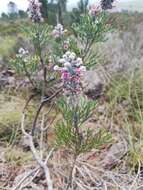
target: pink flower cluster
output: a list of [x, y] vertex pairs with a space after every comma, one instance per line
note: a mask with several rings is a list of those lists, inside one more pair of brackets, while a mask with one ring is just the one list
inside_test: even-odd
[[93, 16], [91, 17], [96, 17], [99, 11], [100, 13], [101, 9], [99, 5], [96, 5], [94, 4], [90, 6], [89, 9], [89, 15]]
[[81, 92], [81, 77], [86, 70], [86, 67], [84, 66], [83, 65], [82, 59], [76, 56], [77, 55], [73, 52], [67, 51], [59, 61], [59, 63], [62, 65], [60, 66], [57, 65], [53, 67], [55, 71], [60, 71], [61, 75], [61, 78], [63, 83], [64, 91], [66, 95], [73, 95], [77, 94]]
[[63, 25], [59, 23], [60, 24], [58, 24], [55, 26], [53, 31], [52, 32], [53, 37], [54, 35], [54, 38], [59, 38], [63, 36], [66, 31], [64, 30]]
[[29, 16], [33, 23], [34, 21], [35, 23], [38, 22], [43, 22], [43, 20], [41, 12], [41, 8], [42, 4], [38, 1], [40, 0], [29, 0], [29, 5], [28, 12]]

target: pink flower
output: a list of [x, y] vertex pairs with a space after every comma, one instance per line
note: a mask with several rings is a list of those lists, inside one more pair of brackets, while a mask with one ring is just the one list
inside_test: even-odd
[[83, 63], [81, 58], [77, 57], [75, 53], [73, 52], [67, 51], [63, 56], [63, 58], [58, 61], [62, 64], [62, 67], [55, 66], [55, 70], [60, 71], [61, 75], [61, 78], [63, 83], [64, 93], [65, 91], [67, 95], [70, 94], [79, 94], [81, 91], [82, 90], [81, 85], [81, 78], [83, 74], [86, 70], [85, 66], [82, 65]]
[[89, 8], [89, 14], [92, 16], [96, 16], [99, 11], [101, 10], [100, 7], [100, 6], [95, 5], [91, 5]]
[[61, 78], [64, 80], [68, 80], [70, 77], [70, 73], [69, 75], [68, 71], [62, 71]]
[[64, 32], [63, 25], [59, 24], [58, 24], [54, 27], [54, 31], [53, 29], [52, 34], [54, 38], [58, 38], [62, 36], [63, 36]]
[[65, 43], [64, 42], [63, 49], [66, 50], [69, 48], [69, 45]]
[[77, 68], [75, 69], [76, 75], [77, 76], [80, 78], [81, 71], [80, 73], [80, 68]]
[[59, 38], [60, 36], [59, 32], [57, 30], [53, 30], [52, 33], [53, 37], [55, 38]]
[[67, 51], [69, 47], [69, 40], [66, 40], [65, 42], [64, 40], [63, 49]]

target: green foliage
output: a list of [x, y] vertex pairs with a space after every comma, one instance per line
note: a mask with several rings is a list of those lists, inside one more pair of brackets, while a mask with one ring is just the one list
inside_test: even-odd
[[49, 32], [50, 28], [49, 25], [45, 24], [34, 24], [27, 27], [25, 25], [22, 29], [23, 34], [25, 34], [28, 39], [29, 37], [29, 39], [32, 43], [33, 44], [36, 51], [36, 53], [38, 56], [41, 52], [42, 48], [44, 48], [48, 43], [49, 36]]
[[72, 150], [74, 149], [74, 145], [77, 140], [75, 139], [78, 138], [74, 135], [72, 126], [69, 125], [68, 127], [64, 122], [60, 122], [62, 123], [58, 123], [55, 127], [56, 143], [57, 146], [67, 146], [67, 147], [72, 149]]
[[19, 149], [16, 147], [10, 147], [6, 149], [5, 154], [5, 158], [7, 162], [16, 164], [17, 166], [21, 166], [25, 164], [33, 161], [33, 156], [31, 152], [25, 152], [20, 149]]
[[[79, 105], [76, 109], [76, 114], [78, 126], [79, 127], [87, 120], [92, 116], [94, 108], [95, 108], [96, 104], [96, 102], [92, 101], [87, 101], [83, 98], [81, 97], [79, 101]], [[75, 110], [71, 107], [73, 106], [69, 106], [65, 100], [61, 99], [62, 100], [58, 101], [58, 106], [64, 118], [64, 120], [68, 123], [66, 124], [73, 125], [73, 119], [75, 114]]]
[[89, 0], [79, 0], [77, 8], [73, 8], [71, 12], [70, 13], [71, 20], [70, 24], [73, 23], [79, 23], [80, 21], [81, 14], [82, 15], [83, 15], [87, 13], [88, 9], [86, 8], [88, 8]]
[[111, 26], [108, 23], [108, 14], [104, 13], [106, 12], [102, 12], [100, 13], [99, 13], [95, 21], [93, 19], [90, 15], [86, 14], [80, 16], [80, 19], [78, 23], [74, 23], [72, 26], [72, 29], [75, 36], [81, 46], [81, 55], [83, 59], [86, 63], [87, 67], [90, 68], [96, 64], [97, 63], [95, 53], [93, 53], [93, 48], [92, 50], [93, 44], [100, 42], [104, 42], [106, 40], [105, 35], [105, 34], [111, 30]]
[[[112, 85], [107, 93], [109, 98], [110, 110], [115, 114], [116, 120], [120, 123], [122, 123], [122, 129], [125, 133], [125, 136], [128, 143], [128, 146], [127, 163], [134, 169], [138, 166], [143, 164], [143, 87], [142, 85], [143, 83], [142, 68], [138, 69], [140, 70], [136, 70], [131, 73], [126, 74], [124, 77], [122, 76], [117, 77], [116, 80], [113, 81]], [[116, 108], [120, 108], [120, 117], [118, 118], [117, 114]], [[123, 106], [123, 102], [126, 102], [127, 105]]]
[[70, 12], [71, 21], [70, 24], [73, 23], [79, 23], [80, 21], [80, 16], [81, 14], [78, 8], [74, 8], [73, 7], [72, 12]]
[[[134, 170], [140, 163], [142, 166], [143, 162], [143, 122], [141, 125], [140, 122], [140, 118], [137, 122], [136, 120], [137, 123], [131, 124], [134, 123], [130, 121], [129, 118], [127, 118], [124, 127], [126, 128], [127, 132], [128, 136], [127, 134], [128, 146], [129, 146], [128, 151], [128, 162], [133, 168]], [[136, 126], [136, 130], [135, 128]]]
[[81, 55], [81, 51], [79, 47], [78, 48], [78, 44], [77, 40], [71, 37], [69, 40], [69, 46], [70, 50], [76, 53], [76, 55], [80, 56]]
[[83, 141], [79, 150], [79, 153], [83, 153], [89, 151], [94, 148], [99, 149], [104, 145], [110, 143], [111, 143], [112, 139], [112, 137], [111, 133], [106, 131], [106, 130], [101, 129], [96, 133], [94, 135], [94, 131], [89, 129], [87, 129], [84, 134], [84, 136]]
[[13, 35], [17, 34], [19, 31], [19, 26], [20, 28], [19, 23], [11, 22], [10, 23], [8, 22], [9, 23], [5, 22], [0, 22], [0, 33], [2, 36]]
[[8, 15], [6, 13], [2, 13], [1, 16], [1, 20], [6, 21], [10, 20], [9, 19]]
[[124, 129], [127, 135], [128, 147], [128, 153], [127, 155], [128, 159], [128, 163], [133, 169], [134, 171], [138, 166], [143, 164], [143, 111], [140, 107], [140, 104], [137, 110], [137, 108], [134, 108], [131, 113], [126, 114], [126, 117], [124, 117]]
[[36, 56], [30, 56], [25, 58], [25, 62], [21, 57], [17, 56], [15, 57], [17, 58], [15, 58], [10, 61], [10, 65], [12, 69], [14, 69], [17, 73], [18, 74], [22, 76], [23, 74], [26, 75], [28, 71], [29, 74], [30, 72], [31, 77], [38, 71], [39, 65], [39, 58]]
[[[63, 47], [64, 41], [66, 41], [69, 36], [65, 36], [67, 35], [63, 36], [60, 38], [54, 39], [53, 37], [50, 39], [49, 40], [50, 46], [52, 53], [51, 55], [54, 59], [57, 64], [59, 58], [62, 57], [65, 51]], [[71, 41], [70, 38], [69, 41]]]
[[98, 16], [96, 21], [93, 21], [93, 19], [90, 15], [86, 14], [86, 15], [80, 17], [80, 23], [77, 23], [73, 24], [72, 28], [75, 35], [80, 41], [82, 43], [84, 43], [88, 41], [91, 41], [91, 43], [96, 42], [101, 42], [105, 40], [105, 33], [109, 31], [109, 25], [107, 23], [107, 18], [108, 18], [106, 13], [104, 12], [100, 12]]
[[99, 56], [98, 53], [93, 50], [93, 51], [89, 56], [88, 54], [88, 58], [87, 56], [85, 60], [86, 64], [86, 67], [89, 71], [91, 68], [95, 68], [93, 67], [100, 62], [98, 62], [100, 58], [100, 54]]
[[1, 39], [0, 54], [6, 56], [7, 56], [9, 51], [11, 51], [14, 46], [15, 46], [16, 42], [16, 38], [12, 38], [9, 36], [6, 37], [2, 39]]
[[141, 12], [124, 12], [120, 13], [113, 13], [110, 15], [109, 16], [109, 23], [111, 23], [113, 27], [119, 30], [120, 31], [129, 31], [133, 29], [136, 23], [137, 24], [138, 24], [142, 22], [143, 17], [143, 13]]
[[0, 20], [4, 22], [15, 22], [19, 20], [20, 19], [24, 19], [28, 17], [27, 13], [25, 11], [21, 10], [19, 10], [18, 13], [13, 13], [9, 14], [3, 13], [2, 12]]
[[25, 11], [21, 10], [20, 9], [18, 13], [19, 15], [19, 16], [21, 19], [26, 18], [28, 17], [27, 13]]
[[9, 59], [9, 57], [15, 53], [15, 50], [17, 46], [17, 39], [14, 37], [6, 36], [8, 37], [2, 37], [4, 38], [0, 39], [1, 44], [0, 49], [0, 56], [1, 58], [5, 58]]
[[7, 16], [9, 16], [9, 20], [13, 21], [11, 20], [17, 20], [19, 15], [17, 14], [19, 13], [11, 13]]
[[24, 70], [23, 66], [23, 62], [20, 57], [16, 57], [15, 59], [11, 59], [9, 63], [9, 64], [11, 67], [11, 68], [15, 70], [17, 74], [23, 74]]
[[130, 111], [133, 110], [138, 109], [140, 105], [141, 110], [142, 108], [143, 110], [143, 89], [142, 85], [143, 81], [142, 70], [141, 68], [137, 71], [133, 71], [132, 74], [128, 74], [123, 76], [117, 76], [114, 81], [113, 79], [112, 85], [107, 94], [110, 100], [110, 104], [114, 106], [115, 106], [119, 103], [123, 103], [121, 102], [125, 100], [130, 104]]
[[[21, 30], [23, 35], [26, 37], [24, 38], [29, 38], [29, 40], [33, 46], [32, 48], [35, 50], [35, 54], [31, 54], [30, 52], [25, 56], [19, 56], [18, 53], [14, 59], [11, 59], [10, 65], [19, 75], [26, 76], [29, 78], [32, 84], [33, 76], [36, 76], [38, 71], [40, 70], [41, 58], [42, 56], [44, 63], [48, 62], [47, 58], [48, 54], [48, 50], [49, 34], [50, 27], [46, 24], [33, 24], [26, 26], [24, 25]], [[43, 49], [45, 50], [47, 51], [43, 51]], [[33, 82], [34, 84], [34, 81]]]
[[24, 100], [18, 99], [11, 96], [8, 96], [1, 92], [0, 97], [0, 141], [6, 141], [10, 143], [12, 142], [15, 137], [18, 133], [20, 126], [21, 115], [22, 111], [22, 107], [21, 106], [23, 102], [24, 104]]
[[[88, 128], [84, 130], [82, 129], [85, 122], [92, 116], [94, 108], [95, 108], [96, 104], [95, 102], [89, 101], [89, 102], [84, 99], [80, 99], [80, 103], [79, 104], [75, 109], [70, 106], [65, 100], [61, 100], [58, 105], [63, 117], [63, 120], [58, 122], [55, 127], [56, 140], [56, 144], [57, 146], [61, 146], [69, 149], [74, 153], [72, 154], [78, 155], [84, 152], [90, 151], [93, 148], [100, 148], [103, 144], [111, 142], [111, 135], [105, 131], [104, 130], [100, 130], [96, 133], [92, 130], [88, 129]], [[76, 118], [76, 126], [75, 123], [75, 116]]]

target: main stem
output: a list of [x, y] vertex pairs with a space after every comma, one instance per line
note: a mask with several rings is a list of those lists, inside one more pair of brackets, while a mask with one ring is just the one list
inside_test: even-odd
[[69, 181], [67, 186], [66, 189], [67, 190], [69, 189], [72, 183], [73, 173], [74, 168], [76, 163], [77, 156], [78, 155], [74, 154], [73, 162], [71, 170], [70, 169]]
[[43, 80], [42, 87], [42, 91], [41, 95], [42, 95], [41, 99], [43, 100], [45, 97], [45, 91], [46, 85], [46, 81], [47, 77], [46, 79], [47, 73], [47, 68], [45, 66], [44, 59], [43, 61], [42, 54], [42, 50], [40, 42], [40, 35], [39, 30], [39, 26], [38, 24], [37, 37], [37, 44], [38, 48], [37, 46], [38, 51], [38, 55], [40, 59], [40, 63], [42, 68], [43, 74]]

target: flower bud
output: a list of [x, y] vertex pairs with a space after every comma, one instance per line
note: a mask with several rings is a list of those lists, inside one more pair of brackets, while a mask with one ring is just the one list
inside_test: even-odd
[[59, 69], [61, 68], [57, 65], [55, 65], [53, 69], [55, 71], [61, 70]]
[[85, 72], [86, 71], [86, 67], [85, 66], [81, 66], [80, 69], [81, 72]]

